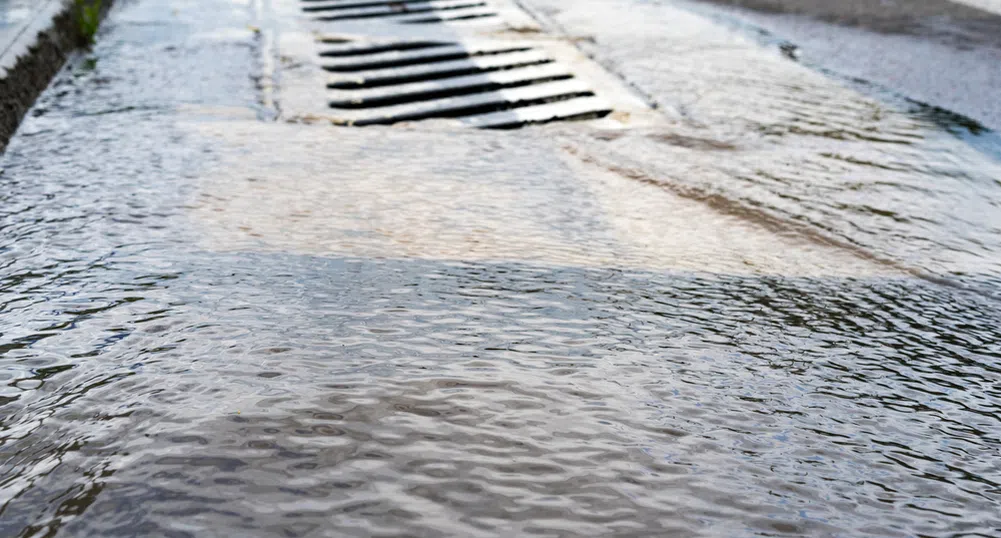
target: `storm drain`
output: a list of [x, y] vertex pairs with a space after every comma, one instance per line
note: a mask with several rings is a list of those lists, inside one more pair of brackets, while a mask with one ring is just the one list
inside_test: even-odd
[[[589, 120], [605, 118], [596, 125], [618, 127], [647, 116], [648, 107], [605, 70], [582, 54], [572, 40], [546, 35], [539, 25], [512, 0], [298, 0], [293, 10], [307, 14], [295, 23], [309, 32], [282, 32], [280, 62], [289, 68], [281, 76], [281, 115], [295, 121], [327, 121], [346, 126], [388, 125], [441, 119], [477, 128], [511, 128], [563, 120]], [[316, 90], [325, 86], [326, 100], [316, 98]]]
[[603, 117], [612, 112], [612, 107], [566, 67], [537, 47], [515, 42], [492, 42], [470, 43], [423, 41], [362, 42], [336, 39], [321, 40], [320, 55], [322, 68], [331, 74], [328, 82], [329, 102], [336, 123], [356, 126], [383, 125], [440, 118], [455, 118], [469, 126], [485, 128], [511, 128], [560, 120], [593, 119]]
[[303, 10], [314, 16], [317, 21], [379, 20], [407, 24], [430, 24], [434, 23], [497, 18], [500, 14], [486, 2], [481, 0], [441, 0], [419, 1], [369, 0], [302, 0]]

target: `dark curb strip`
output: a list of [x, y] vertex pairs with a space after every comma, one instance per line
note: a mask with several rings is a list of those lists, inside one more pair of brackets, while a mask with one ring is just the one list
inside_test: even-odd
[[[0, 43], [0, 47], [6, 47], [0, 51], [0, 152], [3, 152], [28, 110], [64, 64], [71, 53], [87, 41], [81, 33], [76, 4], [71, 0], [50, 0], [11, 43]], [[104, 0], [102, 7], [102, 18], [107, 12], [112, 0]]]

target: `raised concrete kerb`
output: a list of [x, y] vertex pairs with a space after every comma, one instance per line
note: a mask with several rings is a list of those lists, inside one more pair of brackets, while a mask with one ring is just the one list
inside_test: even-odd
[[37, 44], [39, 34], [52, 30], [54, 26], [54, 20], [59, 15], [72, 7], [72, 0], [42, 0], [33, 13], [19, 28], [8, 34], [0, 34], [6, 37], [0, 44], [0, 78], [6, 77], [8, 72], [14, 68], [21, 57], [29, 53], [32, 48]]
[[[18, 24], [13, 25], [0, 32], [0, 151], [2, 151], [36, 98], [48, 85], [52, 78], [64, 64], [68, 55], [81, 40], [80, 28], [75, 15], [75, 5], [73, 0], [41, 0], [37, 4], [30, 6], [31, 14]], [[108, 0], [102, 3], [104, 14], [112, 1]], [[17, 5], [18, 8], [24, 9], [25, 5]]]

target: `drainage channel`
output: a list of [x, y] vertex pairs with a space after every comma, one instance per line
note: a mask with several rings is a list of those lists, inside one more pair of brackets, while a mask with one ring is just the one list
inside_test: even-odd
[[478, 127], [509, 128], [540, 122], [604, 117], [613, 109], [585, 83], [543, 51], [528, 45], [506, 42], [472, 44], [450, 43], [422, 43], [418, 45], [401, 41], [394, 50], [392, 44], [379, 44], [369, 48], [352, 43], [328, 45], [321, 49], [321, 67], [330, 73], [328, 106], [340, 117], [339, 123], [357, 126], [382, 125], [439, 118], [458, 118], [465, 124]]
[[[317, 86], [325, 87], [326, 97], [322, 111], [314, 105], [284, 107], [292, 118], [325, 119], [337, 125], [359, 127], [448, 118], [469, 127], [506, 129], [556, 121], [601, 119], [620, 111], [645, 109], [645, 104], [628, 97], [613, 105], [606, 95], [625, 95], [621, 89], [606, 91], [617, 85], [608, 81], [610, 77], [566, 41], [545, 37], [527, 16], [503, 0], [440, 0], [412, 1], [360, 0], [300, 0], [300, 7], [312, 35], [302, 54], [310, 59], [302, 61], [324, 76]], [[490, 18], [492, 27], [468, 26], [463, 22]], [[541, 36], [533, 41], [519, 38], [524, 33]], [[305, 102], [307, 91], [302, 89], [299, 102]], [[310, 78], [306, 75], [299, 80], [302, 87]], [[582, 76], [581, 70], [597, 77]], [[595, 79], [606, 79], [595, 85]]]

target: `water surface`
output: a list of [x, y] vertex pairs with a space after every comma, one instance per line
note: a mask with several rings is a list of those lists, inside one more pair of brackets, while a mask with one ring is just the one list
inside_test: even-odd
[[[250, 7], [235, 2], [135, 3], [117, 10], [92, 62], [81, 59], [48, 91], [0, 163], [0, 534], [7, 536], [867, 536], [991, 536], [1001, 530], [1000, 313], [989, 289], [999, 280], [997, 240], [983, 224], [998, 220], [994, 157], [924, 116], [801, 74], [809, 86], [753, 86], [736, 61], [728, 73], [768, 100], [726, 123], [677, 121], [655, 129], [600, 134], [574, 125], [494, 133], [419, 127], [354, 130], [258, 122], [258, 92], [249, 76], [256, 62]], [[738, 98], [706, 93], [706, 102], [736, 108]], [[693, 64], [674, 72], [698, 88]]]

